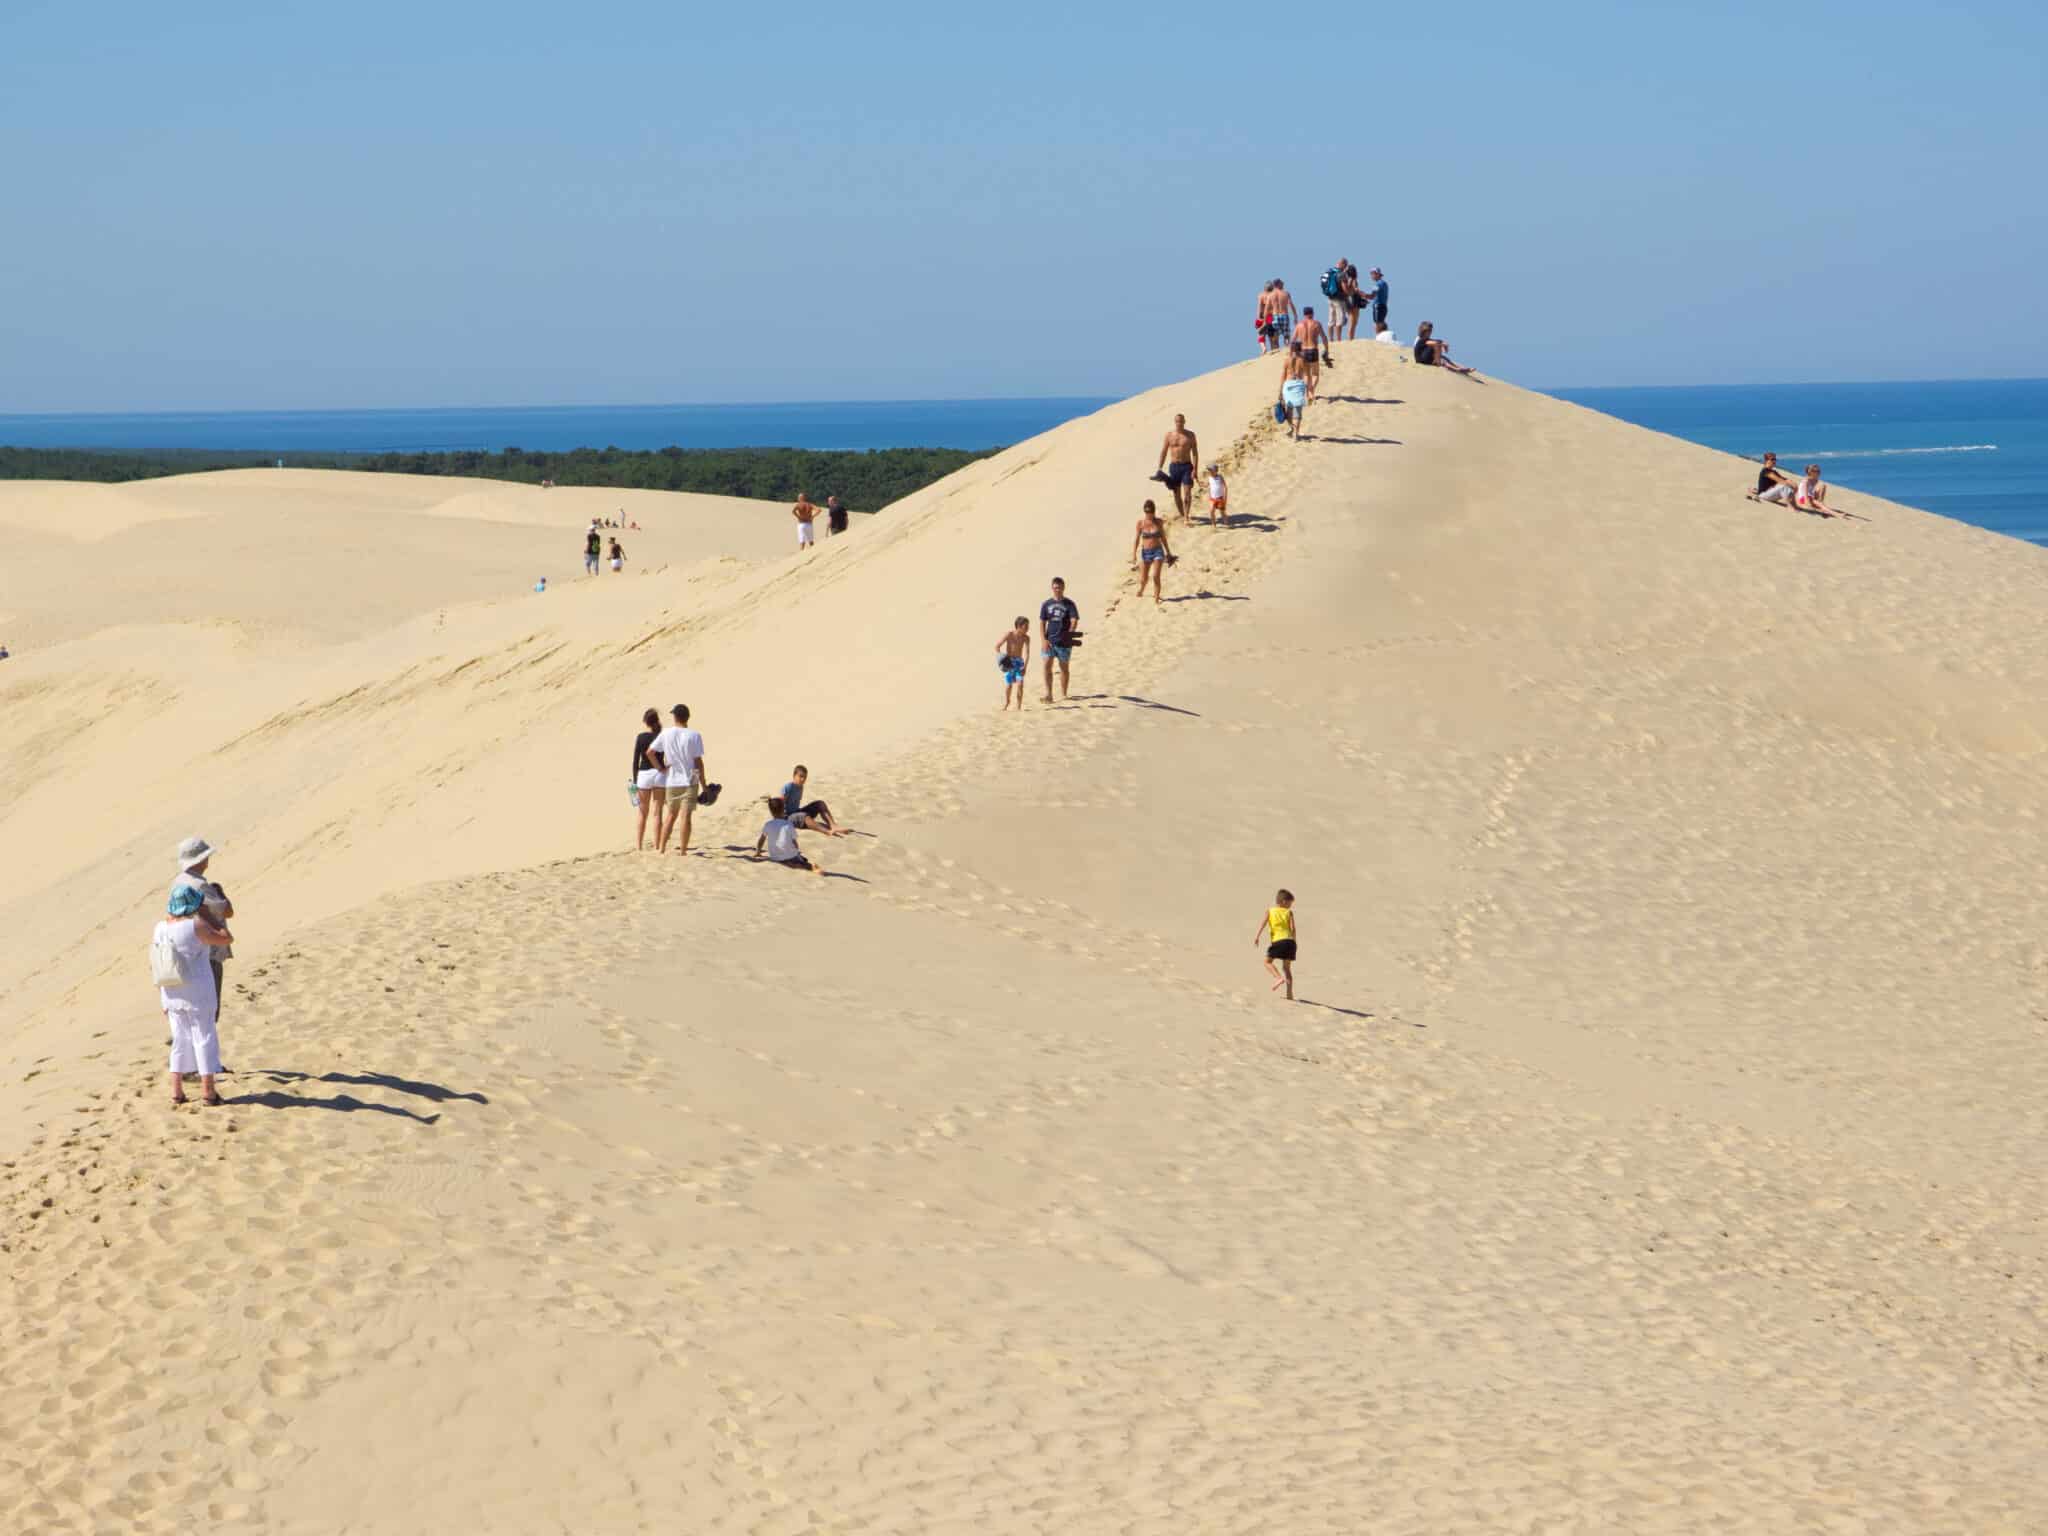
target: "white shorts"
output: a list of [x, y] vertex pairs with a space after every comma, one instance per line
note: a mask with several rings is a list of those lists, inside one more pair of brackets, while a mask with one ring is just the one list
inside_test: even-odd
[[166, 1010], [171, 1036], [168, 1071], [180, 1073], [218, 1074], [221, 1068], [216, 1018], [194, 1009], [174, 1007]]
[[815, 523], [806, 523], [800, 522], [797, 526], [797, 541], [800, 547], [813, 545], [815, 541]]
[[667, 779], [665, 770], [656, 768], [644, 768], [636, 775], [635, 784], [637, 789], [644, 790], [665, 788]]

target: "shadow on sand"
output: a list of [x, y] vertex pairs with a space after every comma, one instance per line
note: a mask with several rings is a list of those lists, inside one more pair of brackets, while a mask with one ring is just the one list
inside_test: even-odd
[[[481, 1093], [457, 1091], [437, 1084], [380, 1073], [352, 1074], [344, 1073], [312, 1074], [280, 1069], [255, 1069], [240, 1076], [262, 1076], [277, 1084], [290, 1085], [315, 1083], [380, 1088], [440, 1103], [459, 1101], [488, 1104], [489, 1099]], [[422, 1124], [434, 1124], [440, 1114], [422, 1114], [404, 1107], [364, 1100], [346, 1092], [328, 1097], [313, 1097], [282, 1089], [236, 1094], [227, 1103], [277, 1109], [318, 1109], [350, 1113], [360, 1111], [403, 1118]]]

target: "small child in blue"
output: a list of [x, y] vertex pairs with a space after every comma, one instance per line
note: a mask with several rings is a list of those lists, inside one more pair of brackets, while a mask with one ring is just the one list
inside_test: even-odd
[[1028, 617], [1018, 616], [1014, 621], [1013, 628], [1002, 635], [995, 648], [1005, 685], [1004, 712], [1011, 708], [1011, 696], [1014, 691], [1016, 707], [1021, 711], [1025, 705], [1025, 677], [1030, 638]]

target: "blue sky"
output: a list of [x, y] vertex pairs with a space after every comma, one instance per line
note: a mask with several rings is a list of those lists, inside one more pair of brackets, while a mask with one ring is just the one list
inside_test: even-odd
[[1304, 302], [1336, 255], [1387, 269], [1400, 331], [1430, 317], [1466, 361], [1534, 386], [2048, 375], [2048, 204], [2040, 195], [2048, 8], [2033, 4], [1469, 4], [1423, 8], [934, 4], [677, 6], [204, 0], [190, 7], [6, 0], [0, 8], [0, 140], [12, 152], [0, 246], [0, 411], [876, 398], [1129, 392], [1249, 355], [1253, 301], [1264, 278], [1284, 275]]

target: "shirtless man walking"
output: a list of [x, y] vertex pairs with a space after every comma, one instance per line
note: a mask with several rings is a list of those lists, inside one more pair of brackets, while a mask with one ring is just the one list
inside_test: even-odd
[[1315, 318], [1314, 308], [1304, 309], [1299, 338], [1301, 356], [1305, 366], [1304, 376], [1306, 383], [1307, 403], [1313, 404], [1319, 380], [1321, 350], [1324, 344], [1324, 328]]
[[1191, 507], [1198, 453], [1197, 436], [1186, 428], [1184, 415], [1176, 414], [1173, 428], [1165, 435], [1157, 467], [1164, 470], [1168, 487], [1172, 491], [1182, 522], [1191, 522]]
[[1298, 315], [1297, 308], [1282, 279], [1274, 279], [1269, 303], [1275, 324], [1277, 345], [1284, 350], [1291, 340]]
[[1156, 606], [1163, 601], [1163, 573], [1168, 563], [1175, 559], [1170, 550], [1165, 524], [1158, 518], [1153, 500], [1148, 499], [1143, 504], [1141, 516], [1136, 524], [1131, 562], [1141, 571], [1136, 595], [1142, 597], [1149, 576], [1154, 592]]

